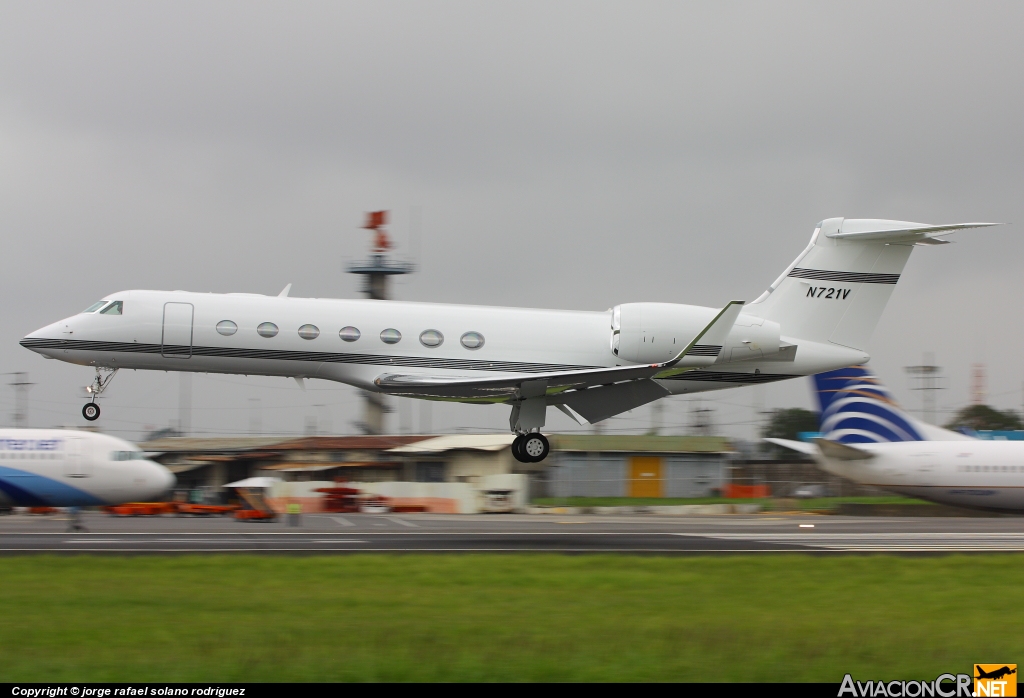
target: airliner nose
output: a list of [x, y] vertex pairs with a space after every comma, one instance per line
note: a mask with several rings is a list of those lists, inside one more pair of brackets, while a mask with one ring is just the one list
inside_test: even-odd
[[152, 480], [155, 484], [156, 491], [154, 496], [162, 495], [172, 489], [176, 483], [176, 478], [174, 474], [165, 467], [155, 462], [151, 462], [153, 473]]

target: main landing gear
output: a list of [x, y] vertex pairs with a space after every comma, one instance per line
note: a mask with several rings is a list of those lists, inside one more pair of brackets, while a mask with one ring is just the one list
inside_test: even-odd
[[512, 403], [512, 411], [510, 417], [510, 428], [517, 435], [511, 446], [512, 455], [520, 462], [527, 463], [537, 463], [543, 461], [551, 451], [548, 439], [539, 431], [544, 427], [546, 411], [545, 382], [529, 381], [522, 384], [518, 390], [523, 396]]
[[548, 455], [550, 451], [550, 447], [548, 439], [542, 434], [538, 432], [519, 434], [513, 442], [511, 448], [513, 456], [520, 462], [527, 463], [535, 463], [543, 461]]
[[105, 390], [117, 372], [117, 368], [96, 367], [96, 374], [93, 383], [85, 388], [86, 392], [92, 396], [92, 400], [83, 407], [82, 412], [83, 417], [88, 421], [94, 421], [99, 418], [101, 411], [99, 405], [95, 402], [97, 397]]

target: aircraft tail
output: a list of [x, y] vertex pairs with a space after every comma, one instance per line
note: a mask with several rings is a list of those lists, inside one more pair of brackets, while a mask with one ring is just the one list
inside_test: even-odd
[[824, 439], [845, 444], [920, 441], [970, 440], [970, 437], [923, 423], [904, 411], [877, 377], [865, 366], [853, 366], [815, 375], [813, 379], [820, 408], [819, 429]]
[[969, 223], [938, 226], [890, 220], [831, 218], [818, 223], [808, 246], [762, 296], [746, 307], [744, 312], [779, 323], [784, 337], [840, 345], [863, 351], [915, 245], [941, 245], [949, 242], [941, 237], [961, 229], [998, 225], [990, 223]]

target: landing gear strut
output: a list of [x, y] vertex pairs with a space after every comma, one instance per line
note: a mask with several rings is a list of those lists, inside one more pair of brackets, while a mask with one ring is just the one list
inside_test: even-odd
[[546, 382], [529, 381], [522, 384], [519, 390], [523, 397], [512, 403], [512, 410], [509, 423], [512, 431], [517, 434], [511, 448], [513, 455], [520, 463], [537, 463], [544, 460], [550, 452], [548, 439], [539, 432], [545, 425], [546, 403], [545, 394]]
[[96, 367], [96, 374], [93, 383], [85, 388], [86, 392], [92, 396], [92, 400], [83, 407], [82, 412], [83, 417], [88, 421], [94, 421], [99, 418], [101, 411], [99, 405], [96, 404], [96, 399], [107, 387], [119, 369], [115, 368]]
[[538, 432], [518, 435], [513, 442], [511, 449], [514, 457], [519, 461], [525, 463], [536, 463], [544, 460], [548, 455], [550, 451], [550, 446], [547, 438]]

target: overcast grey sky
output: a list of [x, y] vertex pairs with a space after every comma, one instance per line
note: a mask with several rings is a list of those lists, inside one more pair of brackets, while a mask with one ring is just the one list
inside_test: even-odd
[[[887, 218], [936, 223], [987, 220], [1018, 224], [957, 234], [958, 245], [916, 249], [872, 340], [873, 366], [906, 404], [918, 407], [901, 370], [931, 350], [950, 378], [939, 404], [950, 410], [968, 401], [971, 363], [986, 362], [992, 404], [1016, 408], [1024, 398], [1024, 328], [1018, 317], [1022, 293], [1024, 4], [1013, 2], [491, 2], [0, 2], [0, 228], [2, 240], [0, 371], [29, 371], [32, 426], [78, 424], [89, 370], [44, 359], [18, 346], [19, 338], [116, 290], [146, 288], [275, 293], [293, 282], [293, 295], [357, 297], [358, 281], [341, 273], [342, 261], [363, 254], [369, 237], [357, 229], [365, 210], [392, 209], [395, 237], [407, 252], [412, 210], [421, 212], [421, 271], [396, 287], [400, 299], [603, 310], [616, 303], [645, 300], [719, 305], [732, 298], [754, 299], [804, 247], [816, 221], [831, 216]], [[245, 433], [259, 396], [264, 432], [301, 432], [309, 416], [338, 433], [352, 432], [360, 401], [351, 388], [315, 381], [304, 394], [290, 380], [196, 375], [192, 423], [196, 432]], [[178, 378], [170, 373], [119, 374], [104, 400], [103, 428], [130, 437], [177, 420]], [[750, 437], [755, 395], [751, 388], [704, 394], [725, 434]], [[507, 408], [433, 405], [433, 430], [507, 428]], [[764, 388], [765, 407], [811, 406], [807, 380]], [[650, 424], [646, 407], [606, 423], [609, 430], [638, 430]], [[684, 429], [689, 403], [675, 399], [664, 410], [669, 431]], [[14, 392], [0, 387], [0, 423], [9, 423]], [[559, 413], [548, 419], [551, 430], [575, 426]], [[421, 409], [414, 403], [404, 417], [417, 430]]]

